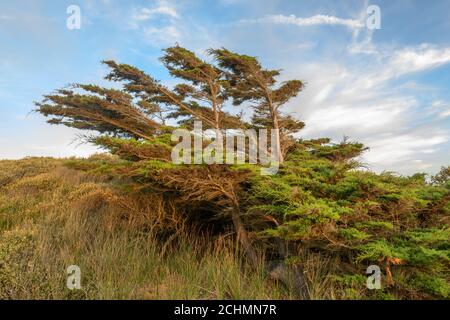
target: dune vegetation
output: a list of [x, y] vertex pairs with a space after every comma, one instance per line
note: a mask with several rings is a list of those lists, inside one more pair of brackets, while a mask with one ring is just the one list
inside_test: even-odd
[[[110, 174], [110, 168], [125, 165], [122, 159], [107, 155], [95, 155], [88, 159], [29, 158], [21, 160], [0, 162], [0, 298], [5, 299], [378, 299], [449, 298], [448, 264], [449, 244], [448, 213], [437, 200], [449, 189], [430, 185], [420, 176], [405, 178], [386, 174], [378, 176], [368, 172], [354, 172], [336, 186], [326, 186], [352, 195], [354, 202], [338, 200], [354, 208], [345, 210], [328, 201], [314, 201], [301, 207], [297, 200], [303, 191], [280, 180], [259, 182], [251, 195], [267, 203], [249, 207], [249, 211], [262, 210], [271, 213], [270, 220], [281, 219], [275, 210], [287, 210], [286, 205], [297, 206], [297, 214], [286, 217], [284, 222], [276, 227], [268, 222], [263, 232], [251, 234], [258, 242], [258, 266], [249, 264], [234, 234], [232, 224], [228, 219], [194, 215], [189, 209], [180, 207], [177, 201], [140, 187], [133, 179], [118, 178]], [[287, 265], [300, 266], [305, 287], [300, 290], [286, 281], [267, 271], [267, 263], [277, 251], [270, 242], [274, 237], [286, 239], [282, 243], [295, 243], [284, 259]], [[369, 290], [366, 286], [366, 267], [374, 263], [381, 266], [383, 274], [382, 290]], [[70, 291], [66, 286], [66, 268], [71, 265], [79, 265], [82, 271], [82, 289]], [[362, 193], [380, 199], [358, 201]], [[375, 191], [385, 193], [381, 197]]]

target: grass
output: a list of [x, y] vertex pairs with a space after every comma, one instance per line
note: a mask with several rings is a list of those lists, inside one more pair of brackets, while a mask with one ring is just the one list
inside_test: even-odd
[[[126, 189], [114, 182], [66, 168], [64, 159], [29, 158], [17, 161], [0, 161], [0, 299], [290, 299], [296, 297], [280, 284], [269, 280], [263, 270], [252, 270], [244, 263], [235, 241], [232, 237], [203, 235], [195, 238], [186, 229], [183, 218], [178, 215], [175, 208], [163, 208], [160, 199], [149, 193], [145, 194]], [[70, 264], [81, 267], [81, 290], [70, 290], [66, 288], [67, 268]], [[163, 233], [172, 227], [171, 233]]]

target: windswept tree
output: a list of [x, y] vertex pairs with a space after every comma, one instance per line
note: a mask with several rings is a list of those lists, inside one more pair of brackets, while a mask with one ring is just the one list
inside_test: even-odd
[[238, 54], [223, 48], [221, 49], [212, 49], [208, 52], [214, 56], [220, 67], [228, 71], [229, 89], [229, 94], [232, 96], [234, 105], [240, 105], [246, 102], [252, 103], [255, 110], [253, 117], [252, 122], [256, 127], [272, 128], [276, 130], [276, 140], [280, 162], [283, 162], [285, 156], [293, 142], [291, 135], [304, 127], [304, 123], [295, 119], [291, 116], [282, 114], [281, 109], [288, 101], [297, 96], [304, 86], [303, 82], [299, 80], [290, 80], [279, 84], [277, 78], [280, 74], [280, 70], [275, 70], [265, 69], [261, 64], [256, 57]]
[[125, 64], [119, 64], [114, 61], [108, 61], [103, 61], [103, 63], [110, 67], [111, 71], [105, 78], [114, 81], [122, 83], [125, 92], [131, 94], [140, 100], [140, 105], [150, 109], [155, 110], [160, 114], [161, 121], [165, 121], [169, 113], [176, 111], [180, 111], [196, 119], [204, 122], [214, 128], [215, 124], [212, 119], [190, 104], [185, 102], [186, 93], [179, 89], [178, 85], [173, 90], [162, 84], [157, 80], [144, 72], [135, 67]]
[[228, 98], [227, 83], [223, 71], [198, 57], [192, 52], [179, 46], [174, 46], [164, 50], [164, 54], [161, 60], [171, 75], [181, 81], [171, 89], [134, 67], [124, 64], [118, 64], [113, 61], [104, 61], [112, 70], [106, 78], [110, 80], [123, 82], [125, 91], [136, 96], [141, 100], [140, 105], [155, 112], [165, 125], [167, 118], [177, 119], [179, 124], [191, 128], [194, 120], [201, 120], [205, 128], [210, 128], [218, 131], [228, 128], [242, 127], [243, 123], [239, 116], [234, 116], [223, 110], [224, 104]]
[[[138, 68], [113, 61], [102, 61], [111, 69], [105, 79], [123, 84], [122, 90], [108, 89], [93, 85], [74, 84], [71, 88], [59, 90], [55, 93], [45, 96], [43, 101], [37, 103], [37, 111], [50, 118], [48, 122], [99, 132], [100, 136], [90, 136], [89, 140], [126, 160], [138, 163], [130, 174], [142, 180], [142, 166], [149, 170], [142, 161], [170, 162], [172, 140], [167, 135], [173, 127], [169, 127], [168, 119], [174, 119], [183, 127], [192, 128], [194, 120], [202, 120], [204, 128], [213, 129], [218, 135], [226, 129], [269, 128], [277, 129], [276, 143], [281, 160], [289, 150], [289, 144], [294, 142], [290, 134], [303, 127], [303, 123], [281, 113], [280, 108], [303, 88], [303, 83], [297, 80], [288, 81], [279, 85], [276, 78], [279, 74], [279, 70], [265, 70], [256, 58], [236, 54], [224, 49], [208, 51], [213, 63], [205, 61], [192, 52], [177, 45], [164, 50], [161, 60], [171, 75], [180, 82], [172, 87], [167, 86]], [[256, 264], [257, 257], [242, 216], [240, 203], [244, 194], [242, 185], [248, 176], [248, 169], [235, 171], [225, 166], [192, 168], [188, 166], [172, 168], [164, 165], [164, 169], [158, 168], [145, 175], [145, 180], [154, 185], [159, 185], [161, 189], [178, 193], [193, 210], [207, 202], [209, 208], [214, 208], [214, 215], [230, 216], [237, 236], [252, 263]], [[235, 106], [249, 101], [255, 106], [251, 123], [246, 123], [240, 115], [233, 115], [224, 110], [228, 100], [232, 100]]]
[[[241, 118], [224, 111], [224, 106], [229, 96], [230, 86], [227, 72], [214, 65], [201, 60], [192, 52], [179, 46], [164, 49], [164, 54], [161, 60], [171, 75], [181, 81], [171, 89], [136, 67], [111, 61], [102, 61], [111, 69], [105, 79], [122, 83], [123, 90], [107, 89], [92, 85], [75, 84], [71, 89], [58, 90], [55, 94], [45, 96], [43, 101], [36, 103], [38, 112], [51, 119], [47, 122], [101, 132], [100, 136], [90, 137], [90, 141], [105, 148], [126, 160], [136, 162], [151, 160], [170, 162], [171, 139], [166, 136], [171, 128], [167, 126], [167, 119], [174, 118], [183, 126], [191, 128], [194, 120], [200, 120], [206, 128], [214, 129], [217, 133], [225, 129], [243, 128], [247, 126]], [[256, 254], [242, 219], [239, 204], [241, 183], [248, 174], [247, 170], [233, 171], [223, 165], [222, 169], [201, 167], [192, 169], [188, 167], [174, 168], [169, 167], [152, 171], [144, 179], [166, 191], [178, 193], [192, 210], [204, 206], [204, 202], [214, 203], [214, 215], [228, 215], [233, 223], [237, 236], [252, 263], [256, 264]], [[132, 168], [137, 171], [129, 175], [136, 177], [142, 173], [142, 165], [147, 169], [146, 164], [140, 163]]]
[[[106, 79], [122, 83], [122, 90], [108, 89], [93, 85], [77, 84], [45, 96], [37, 105], [37, 111], [49, 118], [48, 122], [98, 132], [90, 141], [106, 148], [122, 160], [108, 162], [92, 159], [73, 161], [81, 169], [124, 179], [142, 192], [153, 192], [180, 208], [182, 216], [197, 226], [219, 221], [220, 225], [234, 228], [236, 237], [252, 265], [258, 267], [261, 261], [256, 248], [264, 248], [263, 256], [276, 261], [272, 269], [269, 262], [265, 265], [271, 276], [289, 285], [293, 282], [297, 292], [305, 292], [303, 271], [305, 254], [318, 257], [320, 261], [339, 261], [325, 277], [337, 282], [341, 291], [360, 292], [364, 285], [358, 282], [356, 289], [352, 283], [362, 280], [354, 276], [366, 270], [367, 265], [374, 264], [384, 268], [386, 283], [383, 294], [448, 298], [450, 294], [449, 264], [450, 206], [449, 168], [445, 167], [428, 183], [423, 175], [401, 177], [388, 173], [378, 174], [357, 169], [361, 164], [356, 160], [366, 149], [361, 143], [345, 140], [335, 145], [327, 138], [308, 140], [295, 140], [292, 134], [303, 127], [303, 123], [284, 113], [282, 108], [303, 89], [303, 83], [297, 79], [280, 83], [276, 80], [281, 71], [264, 69], [256, 58], [237, 54], [224, 49], [209, 51], [214, 63], [206, 62], [184, 48], [176, 46], [165, 50], [161, 61], [178, 83], [172, 87], [167, 86], [135, 67], [110, 61], [103, 62], [111, 69]], [[191, 128], [194, 120], [201, 120], [205, 127], [218, 131], [230, 128], [277, 128], [279, 152], [285, 162], [276, 175], [259, 175], [259, 167], [244, 165], [177, 165], [171, 162], [172, 141], [170, 133], [175, 127]], [[249, 124], [239, 117], [225, 112], [225, 105], [232, 101], [234, 105], [251, 105], [254, 112]], [[375, 291], [365, 293], [367, 297], [377, 297]], [[177, 125], [169, 126], [169, 119], [177, 121]]]
[[[175, 86], [174, 91], [178, 93], [183, 99], [184, 103], [210, 120], [213, 124], [213, 128], [218, 133], [223, 129], [229, 128], [233, 129], [241, 125], [239, 118], [224, 112], [223, 108], [228, 98], [227, 81], [225, 77], [225, 73], [220, 69], [196, 56], [193, 52], [179, 46], [174, 46], [164, 50], [164, 54], [161, 60], [171, 75], [183, 81], [184, 82]], [[188, 116], [188, 122], [192, 121], [193, 117], [184, 110], [172, 113], [172, 117]]]
[[45, 95], [43, 101], [35, 103], [39, 112], [45, 116], [51, 118], [47, 121], [52, 124], [61, 124], [83, 130], [91, 130], [121, 136], [148, 139], [160, 128], [160, 124], [149, 118], [146, 114], [149, 111], [146, 106], [139, 103], [134, 103], [133, 98], [130, 94], [118, 90], [102, 88], [94, 85], [90, 85], [74, 84], [71, 88], [61, 89], [52, 94]]

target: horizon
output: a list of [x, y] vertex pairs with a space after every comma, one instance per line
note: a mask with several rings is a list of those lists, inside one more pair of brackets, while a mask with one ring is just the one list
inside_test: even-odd
[[[288, 111], [307, 124], [298, 137], [307, 138], [329, 137], [337, 143], [345, 136], [365, 144], [370, 149], [362, 159], [374, 171], [393, 171], [404, 175], [419, 172], [436, 173], [450, 159], [450, 93], [448, 89], [450, 78], [450, 24], [448, 17], [450, 1], [436, 1], [432, 7], [420, 1], [346, 1], [338, 4], [331, 1], [267, 1], [263, 8], [258, 1], [223, 0], [212, 3], [203, 1], [130, 1], [125, 4], [115, 0], [53, 1], [26, 1], [14, 3], [0, 0], [0, 74], [0, 109], [2, 121], [0, 144], [0, 159], [17, 159], [29, 156], [82, 157], [100, 151], [88, 145], [76, 145], [77, 130], [47, 124], [44, 117], [30, 112], [34, 107], [33, 102], [56, 89], [75, 82], [114, 86], [103, 79], [107, 71], [99, 61], [111, 59], [136, 66], [166, 83], [174, 83], [158, 59], [162, 49], [177, 43], [204, 57], [206, 49], [223, 47], [242, 53], [259, 57], [266, 67], [283, 69], [281, 79], [299, 79], [306, 82], [305, 90], [287, 106]], [[366, 27], [367, 9], [371, 5], [378, 5], [381, 15], [381, 29], [370, 29]], [[77, 5], [82, 13], [80, 29], [67, 29], [68, 9], [69, 5]], [[236, 114], [239, 108], [229, 108]]]

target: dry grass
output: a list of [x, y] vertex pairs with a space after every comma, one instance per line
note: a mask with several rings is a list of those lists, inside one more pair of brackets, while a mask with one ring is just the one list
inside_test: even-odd
[[[206, 235], [194, 238], [186, 227], [183, 214], [177, 211], [176, 207], [152, 194], [142, 194], [106, 181], [96, 176], [91, 176], [63, 167], [64, 160], [41, 158], [31, 158], [18, 161], [0, 161], [0, 298], [7, 299], [231, 299], [287, 299], [296, 297], [280, 285], [268, 280], [263, 270], [252, 270], [244, 263], [235, 241], [229, 236], [213, 237]], [[81, 269], [82, 290], [69, 291], [66, 287], [66, 268], [70, 265], [78, 265]]]

